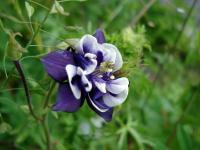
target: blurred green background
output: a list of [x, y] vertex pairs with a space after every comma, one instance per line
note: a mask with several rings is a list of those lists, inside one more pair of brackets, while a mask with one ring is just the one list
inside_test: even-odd
[[[29, 112], [23, 87], [21, 80], [11, 60], [20, 59], [22, 64], [31, 94], [34, 112], [38, 115], [42, 115], [48, 113], [47, 120], [49, 128], [51, 149], [56, 150], [113, 150], [117, 149], [140, 150], [200, 150], [200, 48], [200, 0], [59, 0], [55, 2], [51, 0], [0, 0], [0, 7], [0, 123], [0, 150], [33, 150], [48, 149], [45, 135], [45, 130], [40, 122], [33, 119]], [[105, 31], [107, 41], [116, 45], [123, 55], [124, 63], [124, 70], [127, 74], [131, 83], [130, 88], [129, 96], [125, 103], [115, 109], [112, 122], [106, 123], [93, 112], [86, 104], [76, 113], [59, 113], [51, 112], [50, 109], [44, 111], [42, 106], [50, 87], [50, 83], [51, 79], [46, 74], [40, 61], [40, 55], [66, 46], [65, 39], [70, 38], [79, 38], [86, 33], [93, 34], [97, 28], [101, 28]], [[50, 102], [49, 106], [55, 102], [56, 92], [56, 87], [50, 97]]]

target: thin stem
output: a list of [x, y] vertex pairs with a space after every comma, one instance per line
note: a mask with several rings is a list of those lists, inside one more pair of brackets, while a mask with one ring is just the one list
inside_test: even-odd
[[171, 133], [170, 134], [167, 139], [166, 145], [169, 146], [171, 145], [174, 139], [174, 138], [176, 135], [177, 128], [178, 126], [182, 121], [185, 115], [190, 109], [192, 105], [195, 101], [197, 99], [196, 96], [198, 91], [199, 90], [195, 91], [194, 92], [190, 98], [189, 97], [189, 102], [186, 104], [182, 113], [179, 118], [176, 122], [174, 128], [173, 128]]
[[0, 13], [0, 17], [3, 18], [9, 19], [11, 21], [15, 23], [22, 24], [31, 24], [29, 23], [37, 25], [39, 24], [35, 22], [23, 21], [22, 21], [17, 18], [13, 16], [8, 15], [6, 14]]
[[136, 15], [132, 21], [131, 20], [130, 26], [135, 26], [138, 22], [147, 12], [153, 5], [156, 1], [157, 0], [151, 0], [145, 5], [144, 6], [140, 12]]
[[68, 2], [73, 1], [73, 2], [77, 1], [78, 2], [83, 2], [88, 0], [58, 0], [57, 2], [61, 3], [64, 2]]
[[180, 31], [177, 36], [175, 40], [174, 45], [175, 47], [177, 45], [181, 37], [183, 32], [185, 29], [185, 27], [190, 17], [195, 6], [197, 2], [197, 0], [194, 0], [191, 7], [188, 12], [186, 17], [183, 23]]
[[29, 56], [26, 56], [21, 58], [20, 61], [21, 62], [27, 59], [32, 58], [39, 59], [43, 56], [49, 53], [47, 52], [48, 53], [44, 53], [37, 55], [31, 56], [33, 55]]
[[50, 92], [48, 92], [44, 103], [43, 108], [46, 108], [48, 105], [50, 98], [50, 97], [52, 93], [54, 88], [55, 88], [56, 82], [54, 81], [53, 80], [50, 86], [49, 91]]
[[[165, 70], [165, 66], [162, 64], [160, 64], [158, 70], [155, 75], [155, 77], [152, 82], [152, 87], [148, 92], [141, 106], [140, 115], [141, 113], [142, 122], [145, 123], [146, 123], [145, 111], [145, 107], [148, 103], [148, 101], [151, 97], [155, 89], [155, 87], [161, 73]], [[167, 61], [168, 55], [166, 55], [164, 62]]]
[[4, 50], [3, 63], [3, 67], [5, 74], [7, 80], [8, 78], [8, 76], [6, 68], [6, 62], [7, 52], [8, 42], [7, 42], [5, 47]]
[[19, 74], [24, 87], [26, 97], [28, 106], [29, 108], [30, 113], [36, 121], [40, 121], [41, 119], [37, 117], [37, 116], [34, 112], [32, 107], [30, 94], [29, 91], [27, 84], [26, 79], [24, 75], [24, 73], [20, 64], [18, 60], [14, 60], [16, 61], [13, 61], [17, 70]]
[[[0, 90], [0, 94], [1, 93], [12, 91], [20, 90], [24, 90], [24, 88], [10, 88], [12, 89], [8, 89]], [[33, 90], [29, 90], [32, 91], [40, 91], [37, 89]]]
[[[43, 115], [43, 119], [42, 123], [43, 127], [46, 140], [46, 148], [47, 150], [51, 150], [51, 138], [49, 129], [48, 124], [48, 115], [47, 113]], [[49, 89], [48, 93], [47, 93], [45, 101], [43, 107], [44, 109], [48, 107], [49, 100], [54, 88], [56, 84], [55, 80], [54, 82], [53, 80], [52, 82]]]
[[[22, 21], [25, 21], [25, 19], [23, 15], [22, 10], [19, 3], [19, 0], [16, 0], [14, 4], [13, 2], [13, 5], [19, 17]], [[31, 34], [31, 30], [29, 26], [27, 25], [29, 24], [25, 24], [26, 27]]]
[[27, 44], [25, 48], [26, 50], [29, 46], [29, 44], [30, 46], [37, 35], [39, 33], [40, 29], [43, 25], [47, 19], [50, 13], [51, 9], [52, 8], [54, 3], [52, 3], [52, 5], [50, 9], [49, 10], [41, 23], [42, 24], [39, 24], [37, 28], [29, 42]]
[[29, 22], [31, 23], [29, 23], [31, 30], [32, 34], [34, 34], [34, 31], [32, 23], [31, 17], [29, 17]]
[[42, 125], [43, 127], [46, 140], [46, 150], [51, 150], [51, 140], [50, 133], [48, 125], [48, 119], [47, 114], [42, 122]]
[[127, 0], [122, 0], [124, 1], [120, 1], [120, 3], [112, 12], [111, 14], [110, 12], [110, 15], [108, 17], [109, 20], [105, 23], [105, 22], [99, 27], [106, 29], [113, 20], [123, 11], [124, 7], [129, 1]]
[[53, 34], [49, 32], [42, 29], [40, 29], [41, 31], [48, 34], [58, 40], [62, 41], [66, 40], [63, 38], [59, 38], [61, 37], [56, 36]]
[[31, 0], [28, 1], [32, 3], [33, 3], [47, 10], [49, 10], [49, 8], [35, 1]]
[[[154, 80], [153, 81], [153, 86], [154, 84], [153, 88], [151, 88], [144, 101], [141, 107], [141, 115], [143, 123], [145, 123], [145, 110], [144, 108], [151, 96], [155, 87], [155, 85], [157, 81], [159, 78], [160, 73], [164, 70], [165, 70], [165, 68], [166, 66], [162, 64], [161, 64], [156, 74], [156, 76]], [[197, 1], [198, 0], [194, 0], [192, 5], [189, 11], [188, 12], [187, 16], [183, 22], [182, 29], [179, 33], [175, 41], [175, 43], [174, 45], [175, 47], [178, 42], [182, 34], [189, 19], [196, 3]], [[169, 56], [169, 54], [166, 54], [166, 55], [165, 59], [167, 60]]]

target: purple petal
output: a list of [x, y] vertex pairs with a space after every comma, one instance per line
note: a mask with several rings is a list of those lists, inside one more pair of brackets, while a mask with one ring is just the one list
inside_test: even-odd
[[103, 112], [98, 111], [92, 104], [90, 100], [87, 99], [87, 102], [91, 109], [94, 111], [106, 121], [111, 121], [112, 120], [113, 108], [108, 109], [107, 111]]
[[67, 79], [67, 75], [65, 70], [65, 66], [68, 64], [75, 64], [74, 62], [73, 53], [65, 50], [59, 50], [50, 53], [43, 57], [41, 60], [45, 68], [45, 69], [50, 76], [57, 81], [63, 81]]
[[83, 98], [78, 100], [78, 99], [75, 98], [73, 94], [69, 85], [70, 84], [60, 84], [59, 87], [59, 89], [57, 97], [57, 102], [54, 104], [53, 109], [55, 111], [73, 112], [77, 111], [83, 104], [84, 100]]
[[102, 98], [103, 93], [101, 93], [101, 92], [97, 90], [93, 90], [92, 93], [91, 91], [89, 96], [88, 94], [87, 101], [87, 102], [91, 109], [94, 111], [106, 121], [111, 121], [112, 117], [113, 109], [114, 108], [106, 106], [103, 101]]
[[96, 38], [99, 44], [100, 43], [101, 44], [106, 42], [104, 34], [102, 30], [101, 29], [97, 29], [93, 36], [96, 37]]
[[99, 66], [103, 61], [103, 53], [100, 51], [98, 51], [96, 55], [97, 57], [97, 65]]

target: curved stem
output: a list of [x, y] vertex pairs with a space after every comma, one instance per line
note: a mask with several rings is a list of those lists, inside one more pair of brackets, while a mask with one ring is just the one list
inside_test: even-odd
[[[51, 138], [49, 129], [48, 124], [48, 115], [47, 113], [43, 115], [43, 119], [42, 123], [43, 127], [46, 140], [46, 148], [47, 150], [51, 150]], [[48, 107], [48, 102], [49, 104], [50, 97], [52, 93], [54, 88], [55, 88], [56, 83], [57, 82], [53, 81], [52, 82], [49, 89], [48, 93], [47, 93], [45, 101], [43, 107], [44, 109]]]
[[46, 114], [43, 121], [42, 120], [42, 125], [43, 127], [46, 140], [46, 148], [47, 150], [51, 150], [51, 142], [50, 133], [48, 125], [48, 118]]
[[22, 81], [24, 88], [27, 101], [27, 102], [29, 109], [30, 113], [36, 121], [40, 121], [42, 120], [38, 117], [37, 116], [34, 112], [32, 107], [30, 94], [29, 91], [27, 84], [26, 79], [24, 75], [24, 73], [21, 66], [19, 61], [18, 60], [14, 60], [16, 61], [13, 61], [18, 72]]
[[131, 21], [130, 26], [133, 26], [134, 27], [139, 21], [147, 12], [153, 5], [156, 1], [157, 0], [151, 0], [145, 5], [144, 6], [139, 13], [135, 16], [133, 20]]
[[53, 81], [50, 86], [49, 91], [47, 94], [43, 107], [44, 108], [46, 108], [48, 105], [51, 93], [52, 93], [54, 88], [56, 84], [56, 83], [57, 82]]
[[181, 123], [185, 116], [188, 111], [189, 113], [189, 111], [191, 107], [197, 99], [196, 97], [198, 92], [198, 90], [194, 91], [194, 92], [188, 100], [189, 101], [185, 106], [182, 113], [179, 118], [176, 122], [174, 127], [168, 137], [166, 143], [167, 146], [170, 147], [173, 141], [176, 136], [177, 130], [178, 125]]
[[47, 52], [48, 53], [44, 53], [32, 56], [33, 55], [22, 57], [20, 60], [20, 62], [24, 61], [26, 59], [32, 58], [39, 59], [43, 56], [49, 53]]
[[191, 7], [190, 8], [184, 21], [182, 25], [181, 29], [176, 38], [174, 44], [174, 46], [176, 46], [180, 39], [184, 30], [185, 30], [185, 27], [190, 17], [195, 6], [197, 2], [197, 0], [194, 0]]
[[39, 33], [40, 29], [43, 25], [47, 19], [50, 13], [54, 3], [54, 0], [53, 2], [50, 9], [48, 11], [46, 15], [42, 21], [41, 24], [39, 24], [36, 30], [30, 40], [27, 44], [25, 48], [26, 50], [29, 46], [29, 44], [30, 46], [37, 35]]

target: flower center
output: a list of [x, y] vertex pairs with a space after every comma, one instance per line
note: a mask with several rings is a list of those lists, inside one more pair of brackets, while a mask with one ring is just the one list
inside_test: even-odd
[[103, 61], [100, 65], [100, 72], [104, 72], [102, 73], [108, 72], [112, 72], [113, 70], [113, 63], [108, 61], [104, 62]]
[[112, 62], [105, 61], [107, 62], [102, 62], [99, 67], [99, 68], [95, 70], [92, 74], [94, 76], [98, 78], [102, 78], [104, 80], [114, 80], [115, 78], [115, 77], [112, 72], [113, 70], [113, 68], [114, 66]]

